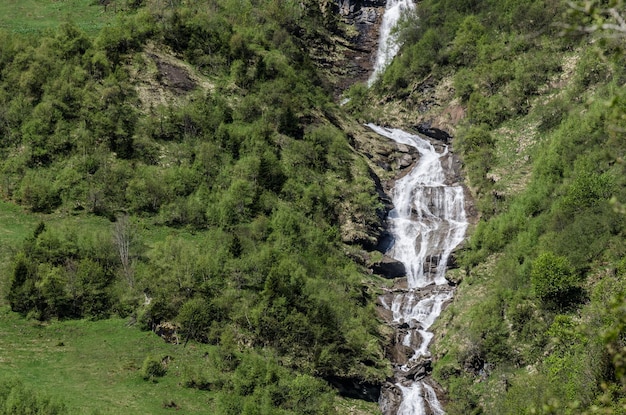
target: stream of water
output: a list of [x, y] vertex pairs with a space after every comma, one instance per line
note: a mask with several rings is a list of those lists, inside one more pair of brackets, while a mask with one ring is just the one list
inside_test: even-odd
[[387, 0], [385, 11], [379, 30], [379, 43], [375, 61], [373, 71], [368, 81], [368, 85], [371, 86], [398, 52], [401, 45], [398, 40], [396, 33], [393, 32], [393, 29], [397, 24], [404, 13], [415, 8], [414, 0]]
[[414, 147], [419, 154], [419, 159], [408, 174], [396, 181], [392, 194], [394, 209], [390, 211], [388, 218], [389, 226], [394, 242], [387, 254], [405, 265], [408, 289], [399, 289], [393, 292], [391, 303], [383, 297], [380, 303], [392, 312], [393, 326], [402, 329], [403, 336], [402, 345], [410, 348], [414, 352], [406, 361], [394, 362], [395, 387], [402, 395], [399, 406], [383, 404], [386, 415], [437, 415], [445, 413], [428, 378], [415, 379], [416, 368], [427, 363], [430, 358], [428, 347], [433, 335], [428, 329], [440, 314], [444, 304], [452, 298], [453, 288], [445, 278], [446, 267], [451, 253], [463, 239], [468, 225], [465, 212], [463, 188], [458, 185], [447, 185], [441, 159], [447, 155], [447, 146], [438, 152], [430, 142], [416, 135], [397, 129], [391, 129], [368, 124], [372, 130], [399, 143]]
[[[373, 131], [398, 143], [413, 147], [419, 154], [419, 159], [408, 174], [396, 181], [392, 194], [393, 209], [388, 216], [389, 229], [395, 242], [386, 254], [403, 263], [406, 269], [407, 289], [395, 289], [389, 296], [380, 297], [381, 304], [392, 312], [392, 325], [400, 335], [402, 345], [412, 351], [412, 355], [394, 363], [394, 386], [383, 388], [381, 407], [386, 415], [438, 415], [445, 414], [427, 374], [430, 356], [428, 348], [434, 334], [428, 330], [442, 311], [443, 305], [453, 297], [453, 288], [444, 277], [450, 254], [464, 238], [468, 224], [465, 210], [462, 186], [446, 184], [446, 176], [441, 161], [448, 153], [448, 147], [441, 145], [438, 152], [430, 141], [404, 131], [367, 124]], [[393, 30], [403, 13], [416, 7], [412, 0], [388, 0], [380, 31], [379, 46], [374, 70], [368, 82], [370, 86], [399, 51], [400, 45]], [[388, 397], [399, 394], [401, 399], [392, 401]]]

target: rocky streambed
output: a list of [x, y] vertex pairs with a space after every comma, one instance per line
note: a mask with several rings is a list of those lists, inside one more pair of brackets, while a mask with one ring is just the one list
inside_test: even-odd
[[453, 295], [454, 287], [445, 278], [446, 269], [454, 263], [454, 251], [463, 240], [468, 225], [463, 186], [458, 183], [458, 171], [454, 169], [455, 161], [445, 143], [430, 140], [401, 130], [368, 125], [376, 133], [393, 140], [401, 153], [410, 154], [411, 161], [393, 185], [389, 192], [393, 209], [389, 211], [387, 222], [388, 236], [382, 247], [386, 255], [380, 265], [389, 277], [398, 277], [391, 288], [378, 298], [380, 314], [394, 332], [387, 353], [393, 365], [394, 375], [382, 388], [380, 403], [384, 415], [417, 415], [444, 414], [443, 409], [439, 403], [437, 386], [429, 377], [432, 362], [428, 347], [434, 335], [429, 329]]

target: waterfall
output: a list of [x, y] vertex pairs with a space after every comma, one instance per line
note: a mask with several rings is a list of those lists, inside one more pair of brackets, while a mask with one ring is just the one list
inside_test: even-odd
[[[386, 254], [403, 263], [406, 269], [407, 289], [395, 289], [388, 295], [380, 298], [381, 305], [392, 313], [390, 325], [396, 330], [394, 358], [401, 361], [394, 361], [394, 383], [385, 385], [380, 398], [381, 408], [386, 415], [440, 415], [445, 414], [427, 373], [430, 365], [429, 345], [434, 335], [429, 329], [441, 312], [444, 304], [453, 297], [453, 287], [448, 284], [445, 275], [448, 259], [455, 248], [463, 239], [468, 225], [465, 212], [463, 190], [461, 186], [446, 185], [446, 176], [440, 160], [448, 154], [447, 146], [443, 146], [443, 151], [438, 152], [430, 142], [418, 136], [396, 129], [385, 128], [368, 124], [373, 131], [396, 142], [415, 148], [419, 154], [418, 161], [408, 174], [396, 181], [392, 194], [394, 209], [389, 212], [388, 223], [394, 242]], [[388, 0], [380, 29], [379, 45], [373, 72], [368, 81], [368, 86], [372, 85], [400, 49], [399, 39], [393, 31], [403, 13], [416, 8], [412, 0]], [[404, 353], [407, 349], [412, 351], [410, 357]]]
[[434, 390], [425, 378], [418, 380], [411, 379], [411, 373], [430, 359], [428, 347], [433, 335], [428, 330], [440, 313], [444, 304], [452, 298], [453, 290], [445, 278], [446, 265], [453, 250], [463, 240], [468, 224], [464, 207], [464, 198], [462, 186], [448, 186], [440, 158], [447, 156], [447, 146], [439, 153], [430, 142], [416, 135], [396, 129], [383, 128], [369, 123], [369, 128], [381, 135], [416, 149], [420, 159], [408, 174], [396, 181], [392, 194], [394, 209], [389, 212], [388, 220], [394, 241], [387, 254], [402, 262], [406, 267], [408, 289], [393, 291], [391, 304], [381, 297], [381, 304], [392, 312], [393, 327], [403, 327], [402, 345], [410, 348], [414, 353], [404, 362], [394, 362], [395, 387], [402, 395], [399, 405], [390, 405], [385, 401], [386, 415], [408, 415], [445, 414]]
[[368, 86], [371, 86], [398, 52], [400, 48], [400, 44], [395, 33], [391, 33], [393, 29], [397, 24], [404, 12], [416, 8], [412, 0], [387, 0], [385, 12], [379, 30], [380, 34], [379, 39], [379, 43], [374, 66], [373, 71], [368, 81]]

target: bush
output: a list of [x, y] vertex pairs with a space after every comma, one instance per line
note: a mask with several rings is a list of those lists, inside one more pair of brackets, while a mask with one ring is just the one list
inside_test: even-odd
[[178, 315], [177, 319], [181, 326], [182, 327], [181, 332], [185, 338], [186, 342], [191, 339], [202, 342], [207, 342], [207, 336], [212, 320], [213, 320], [210, 305], [202, 298], [194, 298], [183, 304]]
[[50, 213], [61, 204], [61, 199], [58, 191], [55, 187], [51, 175], [43, 171], [37, 173], [27, 174], [23, 180], [17, 193], [17, 197], [20, 202], [30, 207], [31, 211], [35, 212]]
[[579, 289], [576, 279], [568, 260], [562, 256], [558, 256], [551, 252], [544, 252], [534, 261], [531, 270], [531, 283], [536, 296], [542, 300], [545, 305], [551, 305], [564, 306], [570, 304], [577, 296]]
[[155, 378], [163, 377], [167, 373], [167, 369], [163, 361], [149, 355], [145, 359], [142, 366], [141, 370], [141, 374], [144, 380], [155, 380]]
[[13, 381], [4, 381], [0, 383], [0, 415], [59, 415], [68, 413], [67, 409], [64, 404], [51, 401], [48, 397], [43, 397], [34, 391], [25, 387], [22, 383]]

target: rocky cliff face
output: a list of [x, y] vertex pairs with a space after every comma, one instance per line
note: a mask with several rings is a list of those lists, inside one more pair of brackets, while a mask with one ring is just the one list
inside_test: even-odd
[[386, 4], [386, 0], [338, 0], [339, 13], [344, 17], [353, 21], [373, 24], [376, 20], [370, 18], [377, 13], [379, 8], [384, 8]]
[[335, 96], [338, 98], [344, 90], [348, 88], [356, 82], [365, 82], [371, 73], [375, 61], [378, 44], [379, 30], [380, 23], [385, 10], [386, 0], [336, 0], [331, 3], [326, 1], [320, 6], [324, 11], [334, 13], [344, 25], [338, 25], [333, 31], [333, 38], [329, 44], [321, 45], [312, 45], [310, 51], [311, 56], [321, 69], [329, 74], [328, 78], [335, 89]]

